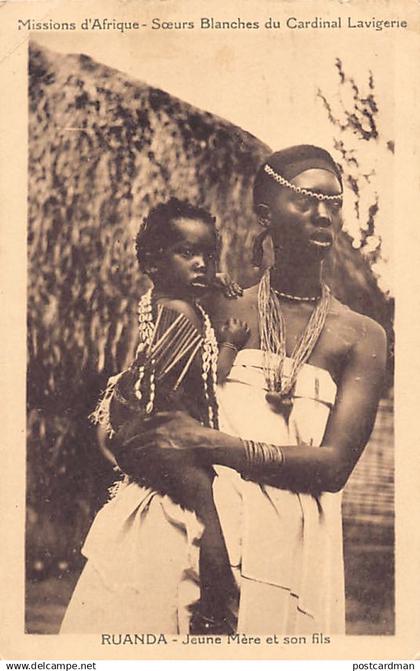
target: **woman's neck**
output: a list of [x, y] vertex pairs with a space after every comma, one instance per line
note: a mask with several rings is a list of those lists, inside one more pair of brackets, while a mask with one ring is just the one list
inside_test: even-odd
[[311, 297], [319, 296], [321, 292], [322, 276], [322, 268], [320, 260], [308, 260], [303, 264], [301, 260], [298, 264], [291, 260], [285, 260], [283, 256], [282, 261], [276, 261], [271, 270], [271, 284], [272, 288], [280, 292], [294, 296]]

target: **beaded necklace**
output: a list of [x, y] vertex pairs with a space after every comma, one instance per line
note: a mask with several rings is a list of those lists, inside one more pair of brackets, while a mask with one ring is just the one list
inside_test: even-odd
[[[173, 323], [168, 330], [173, 329], [173, 339], [177, 346], [177, 355], [176, 360], [171, 362], [170, 366], [163, 371], [161, 377], [177, 362], [188, 355], [188, 359], [178, 377], [173, 389], [178, 389], [195, 355], [201, 350], [201, 376], [203, 383], [203, 391], [208, 411], [208, 425], [212, 428], [217, 428], [218, 422], [217, 402], [215, 393], [217, 374], [218, 348], [216, 337], [208, 315], [200, 305], [195, 304], [203, 320], [204, 332], [203, 337], [193, 328], [183, 330], [183, 324], [186, 320], [183, 315], [179, 315], [178, 321]], [[153, 318], [152, 301], [152, 291], [151, 289], [141, 297], [138, 306], [139, 336], [140, 340], [135, 357], [147, 352], [151, 360], [152, 364], [156, 364], [162, 356], [162, 341], [167, 338], [165, 333], [156, 343], [155, 336], [159, 320], [163, 312], [162, 308], [158, 309], [158, 315], [155, 322]], [[152, 365], [147, 385], [149, 398], [146, 404], [146, 411], [149, 415], [153, 411], [156, 385], [156, 374], [154, 365]], [[134, 387], [136, 397], [140, 400], [144, 397], [145, 375], [145, 365], [140, 365], [138, 369], [138, 377]]]
[[321, 294], [316, 296], [302, 296], [294, 295], [279, 291], [280, 290], [273, 289], [276, 295], [280, 297], [291, 301], [300, 302], [315, 302], [319, 300], [321, 296]]
[[[136, 358], [145, 352], [151, 346], [154, 332], [154, 328], [151, 297], [152, 297], [152, 290], [150, 289], [142, 296], [138, 304], [138, 321], [140, 342], [137, 348], [136, 354]], [[149, 400], [146, 405], [146, 413], [149, 414], [153, 411], [155, 392], [155, 377], [153, 366], [149, 378]], [[134, 387], [136, 397], [141, 401], [143, 396], [142, 387], [145, 374], [145, 365], [140, 365], [138, 371], [138, 377]]]
[[268, 390], [280, 393], [286, 416], [290, 412], [293, 392], [299, 372], [304, 364], [309, 358], [324, 327], [330, 304], [330, 291], [326, 284], [322, 284], [321, 296], [295, 346], [291, 356], [291, 367], [289, 377], [283, 374], [286, 351], [286, 334], [284, 318], [276, 292], [271, 288], [270, 275], [270, 268], [262, 276], [259, 284], [258, 295], [259, 324], [261, 348], [264, 353], [264, 371]]
[[208, 412], [209, 426], [216, 429], [218, 425], [217, 411], [218, 407], [215, 392], [217, 381], [218, 345], [214, 330], [212, 326], [208, 314], [199, 304], [195, 304], [203, 318], [204, 324], [204, 336], [202, 356], [202, 375], [204, 391], [204, 395], [208, 406]]

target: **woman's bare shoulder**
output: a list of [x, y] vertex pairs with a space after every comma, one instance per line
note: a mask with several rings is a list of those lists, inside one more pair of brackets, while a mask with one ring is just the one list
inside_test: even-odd
[[223, 320], [232, 316], [247, 320], [245, 315], [249, 315], [250, 311], [257, 308], [258, 285], [254, 285], [244, 290], [242, 295], [234, 298], [229, 298], [218, 292], [207, 305], [210, 316], [217, 321]]
[[385, 330], [379, 323], [372, 318], [364, 314], [358, 312], [354, 310], [334, 297], [332, 297], [330, 311], [330, 315], [337, 320], [337, 326], [353, 333], [356, 342], [362, 339], [368, 338], [386, 340]]

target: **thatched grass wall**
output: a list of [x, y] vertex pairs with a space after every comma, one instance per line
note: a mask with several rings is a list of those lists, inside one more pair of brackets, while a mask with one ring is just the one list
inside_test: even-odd
[[[76, 556], [93, 510], [101, 503], [113, 472], [97, 451], [94, 433], [86, 418], [108, 376], [120, 368], [134, 346], [136, 335], [136, 302], [146, 283], [136, 268], [133, 240], [140, 221], [151, 206], [174, 195], [208, 207], [216, 215], [224, 239], [221, 264], [246, 285], [257, 277], [250, 263], [252, 241], [256, 228], [250, 198], [253, 175], [270, 149], [244, 130], [158, 90], [80, 55], [60, 55], [31, 44], [29, 62], [28, 383], [28, 554], [30, 561], [41, 558], [40, 572], [56, 561]], [[337, 248], [333, 286], [337, 294], [353, 307], [378, 319], [389, 328], [391, 307], [381, 293], [368, 266], [344, 233]]]

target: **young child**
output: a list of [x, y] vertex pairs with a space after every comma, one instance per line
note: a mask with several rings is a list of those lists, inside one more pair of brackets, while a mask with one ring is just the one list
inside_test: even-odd
[[[111, 432], [119, 431], [133, 417], [146, 417], [155, 411], [182, 409], [207, 426], [218, 428], [215, 384], [227, 378], [237, 352], [249, 338], [247, 324], [232, 318], [221, 329], [220, 355], [210, 320], [199, 302], [215, 284], [218, 242], [214, 218], [206, 211], [173, 198], [169, 202], [159, 205], [151, 211], [138, 232], [136, 243], [137, 256], [141, 269], [153, 281], [153, 288], [139, 302], [139, 327], [140, 343], [133, 364], [119, 376], [108, 397]], [[222, 531], [213, 499], [212, 486], [215, 471], [195, 465], [193, 460], [169, 468], [163, 463], [145, 472], [141, 449], [134, 450], [128, 439], [119, 452], [113, 451], [117, 462], [131, 479], [170, 497], [181, 506], [194, 511], [204, 528], [200, 543], [200, 599], [191, 621], [191, 633], [228, 633], [234, 629], [228, 604], [234, 602], [236, 590]]]

